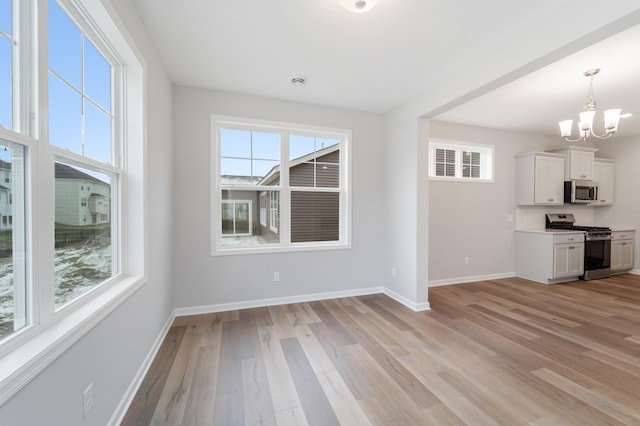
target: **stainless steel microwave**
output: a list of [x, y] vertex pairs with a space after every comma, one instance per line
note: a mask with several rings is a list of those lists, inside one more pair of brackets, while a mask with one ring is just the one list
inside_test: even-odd
[[598, 192], [598, 188], [597, 183], [591, 181], [579, 180], [564, 181], [564, 203], [590, 203], [597, 200]]

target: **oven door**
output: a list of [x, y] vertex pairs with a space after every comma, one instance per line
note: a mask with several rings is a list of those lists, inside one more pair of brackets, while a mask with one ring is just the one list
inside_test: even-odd
[[[610, 272], [611, 242], [611, 238], [604, 238], [600, 239], [594, 239], [585, 241], [585, 260], [584, 264], [585, 274], [585, 279], [600, 278], [609, 276]], [[595, 277], [597, 274], [588, 271], [597, 271], [601, 270], [604, 275]]]

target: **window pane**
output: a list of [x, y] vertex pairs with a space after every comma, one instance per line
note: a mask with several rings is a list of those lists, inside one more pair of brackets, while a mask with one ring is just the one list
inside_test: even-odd
[[112, 265], [111, 222], [111, 179], [110, 175], [56, 161], [55, 166], [55, 304], [56, 308], [74, 299], [103, 282], [114, 274]]
[[338, 188], [340, 170], [339, 161], [340, 157], [339, 144], [334, 144], [329, 147], [315, 152], [302, 158], [307, 162], [292, 161], [289, 171], [290, 175], [290, 185], [301, 187], [323, 187]]
[[339, 241], [339, 227], [340, 197], [339, 193], [303, 192], [295, 191], [291, 193], [291, 242], [298, 242], [327, 241]]
[[251, 158], [251, 132], [249, 131], [229, 129], [220, 129], [220, 152], [221, 157], [234, 158], [245, 158], [243, 159]]
[[12, 34], [12, 27], [11, 23], [12, 17], [12, 0], [0, 0], [0, 31], [4, 32], [10, 35]]
[[82, 64], [81, 60], [82, 44], [82, 36], [80, 30], [54, 0], [49, 0], [48, 5], [48, 54], [49, 68], [53, 70], [69, 83], [79, 89], [82, 87]]
[[[1, 35], [0, 36], [0, 126], [10, 129], [13, 129], [12, 120], [12, 54], [11, 41]], [[0, 2], [6, 2], [6, 0], [0, 0]]]
[[251, 191], [239, 190], [235, 191], [229, 190], [222, 190], [221, 227], [222, 232], [221, 245], [226, 247], [243, 246], [252, 246], [279, 243], [280, 239], [278, 231], [280, 212], [278, 191]]
[[295, 135], [291, 135], [289, 139], [289, 159], [292, 160], [300, 159], [302, 157], [311, 154], [315, 152], [315, 138], [313, 137]]
[[221, 184], [246, 184], [266, 186], [278, 185], [279, 180], [280, 150], [281, 142], [280, 134], [276, 133], [221, 129], [220, 135], [221, 169]]
[[0, 340], [19, 330], [28, 324], [26, 277], [26, 232], [25, 209], [25, 147], [0, 139]]
[[111, 157], [111, 118], [86, 99], [84, 103], [85, 117], [85, 137], [84, 150], [83, 154], [88, 157], [101, 161], [105, 163], [110, 163]]
[[49, 74], [49, 142], [59, 147], [70, 149], [73, 153], [82, 154], [81, 132], [82, 126], [82, 102], [80, 94], [51, 74]]
[[84, 86], [85, 94], [99, 105], [105, 110], [111, 112], [111, 66], [106, 60], [98, 51], [89, 40], [85, 38], [84, 41]]

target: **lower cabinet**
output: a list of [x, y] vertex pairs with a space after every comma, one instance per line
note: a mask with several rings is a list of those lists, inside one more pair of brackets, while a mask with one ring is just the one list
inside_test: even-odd
[[516, 276], [527, 279], [547, 284], [575, 280], [584, 273], [584, 232], [553, 232], [533, 230], [515, 230], [515, 238]]
[[611, 270], [612, 274], [626, 272], [634, 268], [634, 241], [635, 231], [612, 231], [611, 254]]

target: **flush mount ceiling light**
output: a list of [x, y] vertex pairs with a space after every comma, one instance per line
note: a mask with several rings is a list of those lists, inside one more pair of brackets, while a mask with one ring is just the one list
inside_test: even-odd
[[356, 13], [361, 13], [369, 11], [373, 8], [378, 4], [380, 0], [338, 0], [339, 3], [346, 9], [351, 12]]
[[599, 135], [594, 132], [593, 127], [593, 121], [596, 111], [596, 102], [593, 96], [593, 77], [600, 72], [599, 68], [584, 71], [584, 76], [591, 78], [585, 106], [580, 114], [580, 120], [578, 124], [578, 128], [580, 137], [574, 139], [570, 139], [572, 131], [573, 120], [564, 120], [559, 122], [560, 129], [562, 138], [569, 142], [576, 142], [582, 140], [586, 141], [591, 134], [598, 139], [605, 139], [611, 137], [617, 130], [620, 118], [627, 118], [630, 114], [621, 115], [621, 109], [612, 109], [604, 111], [604, 133]]

